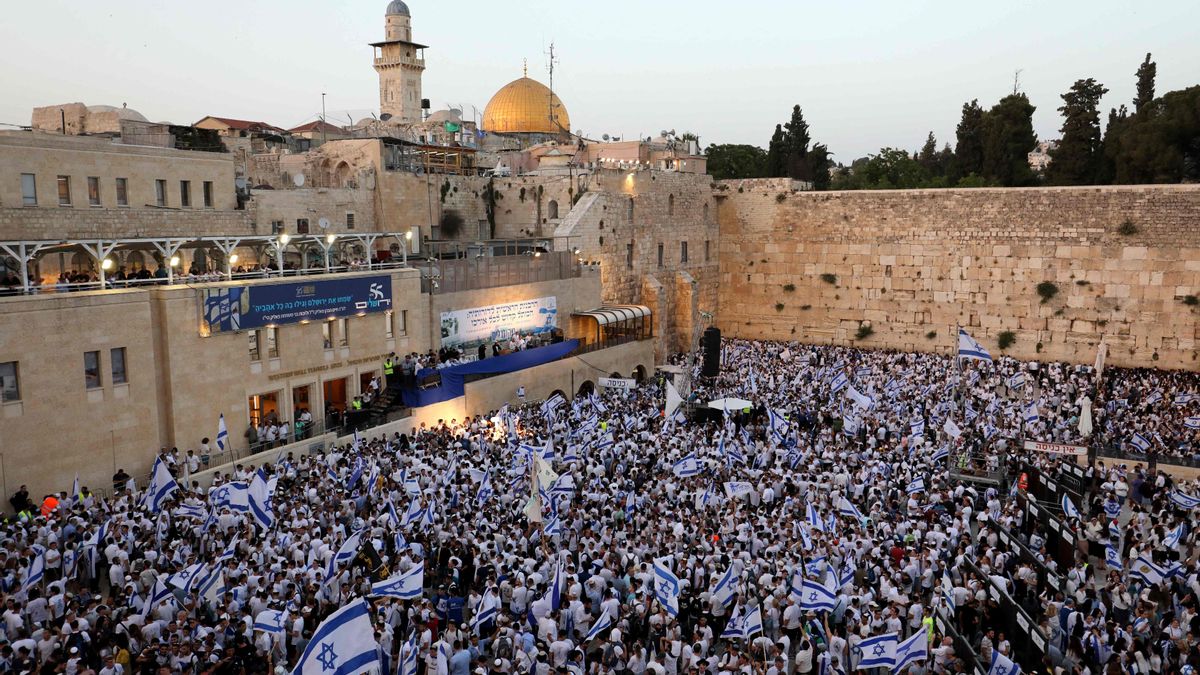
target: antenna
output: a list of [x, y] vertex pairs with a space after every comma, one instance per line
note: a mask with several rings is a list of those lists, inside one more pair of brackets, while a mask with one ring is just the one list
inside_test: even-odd
[[1020, 76], [1024, 69], [1016, 69], [1014, 73], [1013, 86], [1013, 95], [1019, 94], [1020, 80]]
[[551, 95], [548, 102], [549, 108], [549, 122], [556, 123], [555, 117], [554, 90], [554, 70], [558, 60], [555, 56], [555, 45], [553, 41], [549, 44], [548, 55], [549, 88]]

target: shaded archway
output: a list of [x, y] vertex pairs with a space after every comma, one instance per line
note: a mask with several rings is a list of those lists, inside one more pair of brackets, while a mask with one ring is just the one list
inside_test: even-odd
[[637, 383], [641, 384], [645, 381], [646, 377], [646, 368], [642, 365], [638, 365], [634, 370], [631, 375], [632, 379], [634, 379]]
[[576, 396], [579, 397], [588, 397], [595, 393], [595, 385], [592, 381], [588, 380], [582, 383], [579, 387]]
[[548, 204], [547, 213], [547, 217], [551, 220], [559, 218], [559, 203], [555, 200], [551, 200]]
[[349, 164], [343, 160], [337, 165], [334, 176], [334, 187], [344, 188], [348, 187], [351, 171]]

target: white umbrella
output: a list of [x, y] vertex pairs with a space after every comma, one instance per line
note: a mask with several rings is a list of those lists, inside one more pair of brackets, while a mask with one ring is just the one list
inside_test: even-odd
[[1088, 396], [1084, 395], [1077, 402], [1081, 409], [1078, 427], [1081, 436], [1088, 437], [1092, 434], [1093, 430], [1091, 407], [1091, 401]]
[[723, 398], [709, 402], [708, 407], [713, 409], [722, 410], [728, 412], [741, 410], [754, 406], [750, 401], [737, 398]]

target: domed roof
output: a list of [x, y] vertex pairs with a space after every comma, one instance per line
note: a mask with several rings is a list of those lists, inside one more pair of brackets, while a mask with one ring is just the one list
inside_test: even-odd
[[411, 16], [410, 10], [403, 0], [392, 0], [387, 7], [386, 15], [394, 15]]
[[506, 85], [495, 94], [486, 106], [483, 117], [483, 128], [488, 131], [506, 133], [564, 133], [569, 131], [570, 123], [568, 114], [560, 99], [543, 84], [527, 77], [522, 77]]
[[117, 119], [131, 120], [141, 122], [149, 122], [140, 112], [133, 109], [125, 107], [118, 108], [118, 107], [106, 105], [94, 105], [86, 107], [89, 114], [116, 113]]

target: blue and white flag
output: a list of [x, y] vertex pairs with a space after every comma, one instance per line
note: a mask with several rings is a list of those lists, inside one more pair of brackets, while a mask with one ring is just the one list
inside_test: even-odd
[[910, 437], [915, 441], [915, 439], [924, 437], [925, 427], [925, 420], [923, 419], [918, 419], [910, 423]]
[[847, 587], [852, 586], [854, 582], [855, 572], [854, 565], [847, 560], [836, 578], [838, 592]]
[[216, 565], [236, 559], [238, 557], [237, 548], [239, 543], [239, 539], [235, 537], [221, 554], [214, 560], [214, 564]]
[[274, 522], [274, 515], [271, 501], [274, 485], [274, 480], [268, 481], [264, 469], [260, 467], [256, 472], [254, 477], [250, 484], [248, 494], [250, 510], [255, 522], [264, 530], [268, 530]]
[[744, 613], [742, 619], [742, 638], [747, 639], [756, 634], [761, 634], [763, 631], [763, 622], [761, 608], [761, 604], [755, 606], [753, 610]]
[[165, 462], [159, 456], [154, 463], [150, 483], [147, 489], [146, 498], [147, 509], [155, 513], [161, 511], [163, 503], [178, 489], [178, 485], [172, 476]]
[[562, 531], [562, 520], [560, 515], [555, 509], [545, 521], [543, 525], [543, 536], [550, 537], [561, 535]]
[[740, 639], [745, 637], [743, 626], [744, 617], [743, 616], [743, 610], [740, 604], [735, 606], [724, 628], [719, 636], [722, 639]]
[[411, 632], [408, 640], [401, 644], [401, 648], [398, 657], [399, 661], [397, 675], [417, 675], [418, 667], [418, 659], [420, 648], [415, 630]]
[[724, 484], [726, 492], [729, 498], [734, 499], [749, 495], [753, 490], [753, 484], [743, 481], [726, 481]]
[[322, 585], [327, 584], [337, 573], [337, 568], [342, 564], [353, 560], [356, 556], [363, 537], [368, 529], [364, 528], [350, 535], [330, 560], [326, 570], [326, 574]]
[[998, 649], [993, 649], [991, 663], [987, 675], [1018, 675], [1022, 672], [1020, 666], [1006, 656]]
[[205, 567], [203, 563], [196, 563], [168, 576], [167, 580], [170, 585], [180, 589], [189, 594], [194, 584], [198, 581], [199, 577], [203, 572]]
[[365, 600], [359, 599], [334, 612], [317, 627], [293, 671], [293, 675], [352, 675], [369, 671], [379, 662], [378, 645], [375, 639], [370, 610]]
[[861, 408], [865, 410], [869, 410], [874, 407], [875, 403], [874, 399], [868, 395], [861, 393], [853, 386], [849, 386], [845, 395]]
[[947, 417], [943, 426], [943, 431], [953, 438], [959, 438], [962, 433], [960, 428], [951, 418]]
[[952, 616], [954, 615], [956, 607], [954, 591], [954, 586], [949, 573], [949, 567], [943, 570], [942, 585], [942, 598]]
[[285, 625], [287, 621], [288, 614], [286, 611], [274, 610], [263, 610], [254, 618], [253, 629], [257, 631], [261, 631], [276, 635], [283, 635], [285, 631]]
[[415, 599], [421, 597], [424, 579], [424, 561], [420, 561], [407, 571], [388, 579], [372, 584], [370, 596], [389, 597], [403, 599]]
[[943, 446], [935, 452], [931, 458], [932, 463], [936, 463], [949, 458], [950, 452], [948, 446]]
[[[491, 474], [490, 470], [485, 473], [483, 478], [480, 482], [479, 488], [476, 495], [476, 501], [478, 505], [483, 505], [491, 498], [494, 493]], [[393, 511], [394, 514], [394, 507], [392, 507]]]
[[1160, 566], [1153, 562], [1147, 554], [1143, 554], [1132, 564], [1129, 574], [1139, 578], [1146, 583], [1155, 585], [1182, 572], [1182, 566], [1177, 562], [1169, 563], [1165, 566]]
[[960, 327], [958, 335], [958, 358], [963, 359], [978, 360], [991, 362], [993, 359], [989, 352], [977, 341], [964, 330]]
[[1031, 401], [1025, 405], [1023, 411], [1023, 419], [1026, 424], [1033, 424], [1039, 421], [1040, 415], [1036, 401]]
[[1185, 427], [1192, 429], [1200, 429], [1200, 416], [1191, 416], [1184, 419], [1184, 423]]
[[1122, 571], [1124, 567], [1118, 550], [1110, 544], [1105, 546], [1105, 559], [1107, 567], [1112, 570]]
[[1023, 372], [1019, 372], [1007, 378], [1007, 384], [1010, 389], [1018, 389], [1024, 386], [1025, 382], [1025, 376]]
[[1140, 433], [1134, 433], [1129, 442], [1140, 452], [1143, 453], [1149, 452], [1152, 442]]
[[658, 601], [671, 617], [677, 617], [679, 610], [680, 582], [677, 576], [665, 565], [668, 558], [655, 559], [653, 567], [655, 578], [654, 584], [655, 596]]
[[209, 499], [215, 509], [227, 507], [236, 512], [248, 513], [250, 509], [249, 504], [249, 484], [239, 481], [222, 484], [212, 489], [209, 494]]
[[702, 472], [694, 451], [674, 463], [673, 466], [673, 471], [676, 476], [683, 478], [694, 476]]
[[1183, 523], [1180, 523], [1164, 537], [1163, 544], [1168, 550], [1175, 549], [1181, 541], [1185, 533], [1185, 527]]
[[806, 508], [806, 517], [809, 524], [815, 529], [822, 532], [826, 531], [825, 525], [822, 521], [816, 508], [812, 503], [807, 503]]
[[858, 658], [856, 668], [862, 670], [873, 668], [882, 668], [891, 669], [895, 665], [898, 643], [898, 637], [896, 633], [889, 633], [883, 635], [862, 639], [854, 649]]
[[1170, 494], [1171, 501], [1176, 505], [1184, 509], [1192, 509], [1200, 507], [1200, 498], [1194, 497], [1178, 491], [1179, 490], [1173, 490]]
[[611, 615], [606, 611], [604, 611], [590, 629], [582, 642], [586, 644], [600, 635], [603, 631], [607, 630], [613, 626], [613, 620]]
[[501, 602], [492, 591], [490, 587], [485, 593], [472, 617], [471, 626], [471, 631], [477, 635], [481, 633], [481, 628], [493, 621], [497, 618]]
[[928, 659], [928, 646], [929, 638], [926, 630], [917, 630], [910, 638], [898, 644], [895, 653], [895, 663], [892, 668], [893, 672], [897, 672], [916, 662]]
[[914, 494], [927, 491], [926, 490], [923, 478], [919, 477], [909, 482], [906, 491], [909, 494]]
[[216, 436], [216, 444], [219, 450], [224, 453], [228, 448], [228, 432], [223, 413], [219, 414], [218, 429]]
[[1104, 510], [1107, 516], [1111, 519], [1115, 519], [1119, 518], [1121, 512], [1122, 506], [1120, 502], [1114, 499], [1107, 499], [1104, 504]]
[[[837, 599], [833, 592], [825, 586], [811, 579], [804, 578], [800, 590], [799, 596], [802, 609], [806, 611], [833, 611]], [[796, 589], [793, 585], [793, 595]]]
[[204, 520], [208, 518], [208, 511], [201, 506], [192, 504], [182, 504], [176, 508], [174, 512], [177, 517], [182, 518]]
[[1109, 523], [1108, 534], [1109, 532], [1109, 538], [1114, 541], [1120, 541], [1122, 537], [1117, 521], [1114, 520]]
[[1081, 517], [1080, 513], [1068, 495], [1064, 494], [1061, 500], [1061, 507], [1065, 518], [1079, 518]]
[[565, 583], [563, 571], [563, 565], [560, 559], [554, 566], [554, 570], [547, 596], [549, 598], [552, 611], [557, 611], [561, 608], [563, 595], [565, 588]]
[[21, 592], [27, 592], [35, 586], [41, 583], [44, 579], [45, 565], [45, 556], [44, 551], [38, 553], [30, 564], [29, 571], [21, 587]]
[[141, 615], [145, 618], [164, 601], [170, 600], [175, 605], [175, 597], [173, 593], [164, 581], [166, 575], [160, 575], [152, 588], [153, 589], [149, 600], [144, 604]]
[[833, 377], [830, 383], [831, 394], [835, 394], [848, 385], [848, 378], [844, 372], [840, 371]]
[[736, 592], [736, 579], [734, 576], [734, 567], [732, 563], [710, 592], [713, 599], [719, 602], [726, 607], [732, 602]]
[[1177, 393], [1174, 399], [1174, 404], [1177, 406], [1185, 406], [1192, 401], [1197, 399], [1198, 395], [1188, 392], [1180, 392], [1182, 393]]
[[843, 496], [839, 499], [838, 506], [838, 510], [839, 514], [845, 517], [853, 518], [859, 521], [864, 519], [863, 515], [856, 506]]

